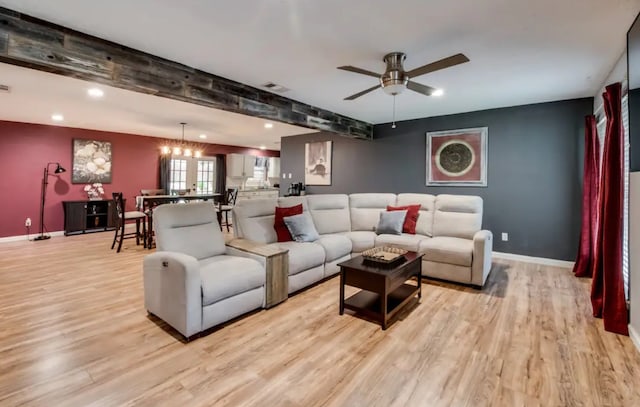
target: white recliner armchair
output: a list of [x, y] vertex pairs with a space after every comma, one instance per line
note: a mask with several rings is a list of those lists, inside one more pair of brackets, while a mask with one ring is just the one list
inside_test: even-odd
[[162, 319], [187, 338], [207, 329], [246, 313], [264, 306], [265, 298], [265, 267], [254, 259], [229, 255], [217, 219], [215, 208], [212, 203], [198, 203], [162, 205], [154, 209], [153, 219], [158, 251], [145, 257], [143, 266], [144, 274], [144, 302], [148, 312]]

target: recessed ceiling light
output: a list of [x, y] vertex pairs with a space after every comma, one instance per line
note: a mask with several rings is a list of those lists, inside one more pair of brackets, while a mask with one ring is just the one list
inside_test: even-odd
[[444, 90], [442, 89], [438, 89], [436, 90], [431, 94], [434, 96], [443, 96], [444, 94]]
[[261, 150], [266, 150], [266, 146], [262, 145], [260, 147]]
[[102, 89], [96, 88], [89, 88], [87, 92], [90, 97], [95, 98], [100, 98], [104, 96], [104, 92]]
[[205, 134], [200, 134], [199, 137], [201, 139], [206, 139], [207, 137], [207, 135]]
[[64, 121], [64, 116], [61, 114], [53, 114], [51, 117], [51, 118], [53, 121], [60, 122]]
[[273, 128], [273, 123], [270, 123], [268, 122], [264, 124], [264, 126], [266, 129], [270, 129]]

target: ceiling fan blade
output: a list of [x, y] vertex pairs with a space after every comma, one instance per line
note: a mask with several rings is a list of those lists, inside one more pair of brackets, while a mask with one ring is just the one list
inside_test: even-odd
[[376, 73], [363, 69], [351, 66], [339, 66], [341, 67], [337, 67], [337, 69], [365, 75], [374, 77], [379, 79], [381, 76], [381, 74]]
[[353, 100], [357, 98], [375, 90], [381, 87], [379, 84], [375, 86], [355, 94], [348, 97], [344, 98], [344, 100]]
[[429, 86], [423, 85], [419, 83], [411, 81], [409, 81], [407, 85], [407, 88], [413, 91], [423, 94], [427, 96], [431, 96], [436, 90], [436, 89]]
[[429, 64], [419, 67], [407, 72], [410, 78], [412, 78], [429, 73], [451, 67], [460, 64], [465, 63], [470, 61], [464, 54], [457, 54], [452, 56], [451, 56]]

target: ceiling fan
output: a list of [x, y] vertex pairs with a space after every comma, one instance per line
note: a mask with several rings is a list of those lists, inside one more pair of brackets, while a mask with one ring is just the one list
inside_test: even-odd
[[383, 60], [387, 66], [384, 73], [380, 74], [363, 69], [351, 66], [341, 66], [336, 69], [338, 69], [361, 74], [378, 78], [380, 82], [379, 84], [370, 88], [345, 98], [344, 100], [353, 100], [377, 89], [381, 87], [386, 93], [394, 96], [401, 93], [406, 88], [424, 95], [429, 96], [435, 93], [437, 89], [414, 82], [410, 80], [418, 76], [455, 66], [470, 61], [465, 55], [460, 53], [425, 65], [414, 69], [408, 72], [404, 70], [403, 63], [406, 58], [405, 54], [401, 52], [393, 52], [386, 55]]

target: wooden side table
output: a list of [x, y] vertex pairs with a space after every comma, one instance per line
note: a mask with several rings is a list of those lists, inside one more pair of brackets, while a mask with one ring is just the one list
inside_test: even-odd
[[245, 239], [234, 239], [226, 243], [226, 245], [235, 249], [266, 258], [265, 259], [266, 279], [266, 308], [270, 308], [284, 301], [288, 298], [288, 281], [289, 267], [288, 250], [266, 245]]

